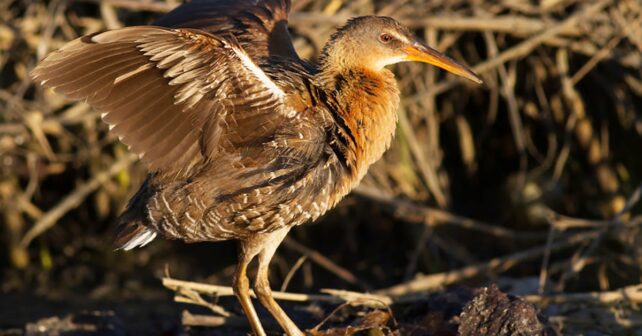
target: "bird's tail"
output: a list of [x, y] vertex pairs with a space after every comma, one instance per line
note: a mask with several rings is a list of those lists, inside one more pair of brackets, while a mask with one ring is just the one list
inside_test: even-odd
[[157, 235], [157, 232], [146, 226], [141, 221], [130, 221], [128, 222], [120, 222], [116, 229], [116, 235], [113, 243], [117, 250], [123, 250], [127, 251], [137, 247], [142, 247], [154, 240]]
[[149, 198], [153, 193], [155, 189], [151, 186], [150, 179], [151, 175], [149, 175], [140, 188], [130, 201], [127, 208], [118, 220], [118, 224], [115, 231], [114, 245], [117, 250], [130, 250], [136, 247], [142, 247], [154, 240], [158, 233], [151, 227], [147, 225], [145, 218], [146, 204]]

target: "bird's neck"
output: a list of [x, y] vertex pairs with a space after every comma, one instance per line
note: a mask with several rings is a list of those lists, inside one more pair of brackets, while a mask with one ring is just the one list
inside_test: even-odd
[[324, 66], [318, 74], [326, 91], [335, 97], [341, 108], [337, 109], [337, 115], [355, 140], [347, 149], [350, 153], [345, 157], [352, 158], [353, 162], [348, 162], [352, 169], [356, 184], [365, 174], [369, 166], [380, 158], [391, 143], [396, 128], [399, 93], [394, 76], [389, 70], [385, 69], [375, 71], [359, 67], [338, 67]]

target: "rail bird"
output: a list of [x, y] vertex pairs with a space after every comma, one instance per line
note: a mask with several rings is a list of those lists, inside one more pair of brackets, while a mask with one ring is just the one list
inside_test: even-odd
[[471, 70], [424, 44], [396, 20], [388, 17], [366, 16], [353, 18], [331, 36], [316, 64], [300, 59], [293, 46], [287, 27], [290, 0], [195, 0], [178, 7], [151, 26], [128, 27], [89, 35], [74, 40], [46, 57], [33, 71], [33, 79], [72, 99], [83, 99], [100, 111], [111, 132], [139, 156], [149, 169], [149, 174], [119, 219], [115, 245], [123, 251], [145, 245], [158, 236], [189, 242], [239, 240], [239, 252], [233, 287], [255, 335], [266, 335], [249, 295], [248, 264], [258, 256], [258, 270], [254, 284], [255, 294], [288, 335], [304, 335], [273, 299], [268, 279], [268, 266], [278, 246], [292, 227], [315, 220], [332, 208], [359, 183], [372, 163], [378, 160], [389, 146], [395, 132], [399, 94], [393, 74], [386, 66], [405, 61], [417, 61], [431, 64], [478, 83], [482, 81]]

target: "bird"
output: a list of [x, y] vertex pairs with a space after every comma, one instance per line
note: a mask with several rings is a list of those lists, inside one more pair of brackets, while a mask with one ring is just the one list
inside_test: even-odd
[[332, 208], [358, 184], [373, 163], [381, 157], [390, 145], [395, 132], [400, 93], [393, 73], [387, 66], [406, 61], [416, 61], [430, 64], [476, 83], [483, 82], [471, 69], [428, 46], [394, 18], [379, 16], [364, 16], [352, 18], [332, 35], [315, 62], [303, 60], [297, 54], [288, 31], [289, 0], [194, 0], [179, 6], [149, 26], [134, 26], [90, 34], [69, 42], [43, 59], [31, 73], [35, 81], [71, 99], [84, 100], [99, 111], [110, 132], [137, 154], [148, 169], [148, 175], [118, 220], [114, 244], [118, 249], [127, 250], [144, 246], [159, 236], [189, 242], [238, 241], [238, 260], [232, 287], [255, 335], [266, 335], [250, 297], [247, 269], [252, 260], [258, 259], [258, 268], [253, 286], [257, 298], [289, 336], [305, 335], [273, 299], [268, 278], [269, 264], [277, 248], [291, 228], [315, 220]]

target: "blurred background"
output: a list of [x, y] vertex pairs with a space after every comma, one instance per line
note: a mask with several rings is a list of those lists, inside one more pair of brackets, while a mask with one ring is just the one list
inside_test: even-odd
[[[504, 292], [522, 295], [537, 305], [563, 334], [642, 335], [642, 315], [639, 311], [642, 262], [640, 188], [642, 181], [642, 5], [641, 1], [521, 0], [354, 0], [293, 0], [290, 27], [300, 56], [314, 60], [333, 31], [352, 16], [376, 13], [397, 18], [432, 46], [471, 66], [486, 82], [481, 87], [463, 82], [427, 65], [401, 64], [394, 66], [402, 96], [396, 140], [384, 158], [373, 166], [359, 189], [319, 221], [294, 229], [275, 257], [271, 270], [272, 286], [294, 292], [317, 293], [324, 287], [394, 296], [446, 292], [454, 288], [474, 288], [496, 282]], [[125, 26], [150, 24], [178, 1], [96, 0], [0, 0], [0, 334], [22, 334], [38, 326], [44, 319], [95, 311], [86, 318], [113, 321], [130, 334], [172, 334], [184, 332], [180, 312], [188, 306], [172, 302], [174, 293], [161, 285], [162, 276], [229, 286], [236, 259], [234, 242], [194, 244], [157, 240], [145, 248], [126, 253], [113, 251], [111, 243], [115, 220], [146, 175], [144, 169], [115, 138], [109, 136], [99, 114], [83, 102], [70, 102], [30, 81], [29, 72], [47, 54], [81, 35]], [[396, 319], [418, 327], [417, 335], [436, 333], [423, 308], [394, 310]], [[603, 300], [595, 295], [572, 300], [572, 293], [615, 294], [615, 300]], [[220, 302], [234, 312], [241, 312], [233, 299]], [[307, 312], [313, 326], [325, 316]], [[617, 296], [623, 288], [634, 294]]]

